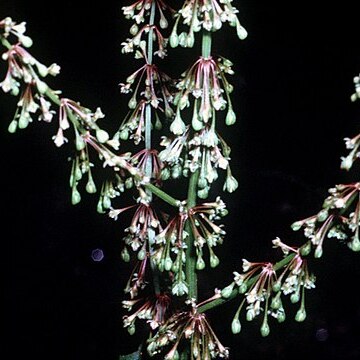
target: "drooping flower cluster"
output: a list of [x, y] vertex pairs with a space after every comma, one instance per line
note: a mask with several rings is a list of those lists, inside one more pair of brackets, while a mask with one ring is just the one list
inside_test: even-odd
[[182, 340], [188, 340], [190, 344], [191, 357], [196, 360], [207, 360], [219, 358], [229, 358], [229, 350], [222, 345], [209, 323], [204, 313], [198, 313], [196, 304], [192, 304], [192, 309], [189, 311], [184, 311], [176, 313], [167, 320], [159, 329], [155, 336], [149, 339], [147, 349], [150, 356], [160, 353], [165, 348], [171, 346], [170, 350], [166, 354], [164, 359], [168, 360], [179, 359], [178, 347]]
[[5, 93], [9, 92], [16, 97], [20, 94], [20, 98], [15, 115], [8, 128], [9, 132], [14, 133], [18, 128], [23, 129], [27, 127], [29, 123], [33, 121], [33, 116], [38, 112], [37, 120], [42, 120], [50, 123], [53, 117], [54, 111], [49, 109], [51, 105], [47, 98], [46, 93], [48, 89], [47, 85], [42, 79], [49, 75], [54, 76], [58, 75], [60, 71], [60, 67], [54, 63], [48, 67], [43, 64], [34, 58], [22, 45], [29, 47], [33, 44], [25, 34], [25, 23], [17, 24], [10, 19], [12, 18], [6, 18], [0, 22], [0, 30], [4, 30], [0, 35], [4, 42], [10, 34], [14, 34], [19, 42], [11, 46], [8, 42], [8, 50], [2, 54], [2, 59], [8, 63], [7, 71], [4, 79], [0, 84], [0, 86]]
[[309, 238], [315, 248], [314, 257], [321, 257], [323, 250], [323, 243], [326, 238], [335, 238], [343, 241], [347, 241], [348, 247], [354, 251], [360, 251], [359, 229], [360, 225], [360, 182], [346, 185], [339, 185], [329, 190], [330, 195], [324, 200], [323, 208], [318, 214], [296, 222], [292, 224], [293, 230], [298, 230], [303, 227], [305, 236]]
[[[124, 140], [133, 139], [135, 144], [139, 144], [144, 138], [146, 110], [148, 104], [150, 105], [154, 116], [153, 124], [156, 129], [161, 128], [161, 122], [157, 111], [164, 113], [166, 117], [171, 117], [173, 113], [170, 104], [172, 100], [172, 79], [158, 68], [153, 62], [153, 55], [157, 55], [162, 59], [166, 54], [167, 40], [163, 35], [160, 29], [165, 29], [169, 26], [164, 11], [172, 13], [173, 11], [166, 3], [160, 0], [140, 0], [130, 5], [122, 8], [126, 18], [136, 21], [130, 28], [130, 33], [133, 37], [128, 39], [122, 43], [123, 47], [123, 53], [134, 53], [135, 58], [145, 60], [145, 64], [128, 77], [125, 83], [120, 83], [121, 92], [125, 94], [133, 92], [128, 104], [130, 110], [114, 137]], [[155, 21], [158, 16], [160, 28], [156, 25]], [[145, 23], [145, 24], [139, 29], [139, 25]], [[148, 24], [144, 21], [148, 18]], [[157, 50], [153, 49], [157, 46]]]
[[163, 294], [156, 295], [143, 299], [142, 298], [130, 300], [124, 300], [122, 303], [123, 307], [129, 311], [132, 311], [133, 307], [136, 307], [136, 311], [129, 315], [124, 315], [123, 320], [124, 327], [126, 327], [131, 335], [135, 333], [135, 325], [136, 319], [146, 320], [150, 325], [151, 329], [154, 330], [165, 323], [165, 322], [169, 317], [170, 312], [171, 314], [171, 298], [167, 293]]
[[[178, 12], [176, 21], [170, 37], [170, 44], [173, 48], [179, 45], [183, 47], [193, 47], [195, 40], [195, 34], [204, 28], [206, 31], [213, 32], [219, 30], [222, 26], [222, 24], [228, 22], [232, 27], [236, 27], [238, 37], [242, 40], [247, 37], [247, 33], [245, 29], [241, 24], [237, 16], [238, 10], [232, 6], [232, 0], [186, 0], [181, 8]], [[181, 22], [188, 27], [188, 31], [184, 31], [179, 34], [178, 29]]]
[[229, 298], [236, 287], [240, 294], [244, 294], [244, 298], [240, 304], [233, 319], [232, 326], [233, 333], [239, 333], [241, 330], [240, 313], [246, 304], [246, 320], [251, 321], [263, 313], [262, 325], [260, 329], [262, 336], [267, 336], [270, 332], [270, 328], [268, 320], [269, 315], [275, 318], [280, 322], [284, 321], [286, 316], [281, 297], [283, 295], [290, 295], [290, 299], [292, 303], [298, 303], [301, 299], [301, 304], [294, 318], [298, 321], [302, 321], [306, 318], [305, 303], [305, 289], [310, 289], [315, 287], [315, 277], [308, 272], [307, 262], [302, 255], [309, 247], [297, 249], [284, 244], [279, 238], [273, 240], [274, 247], [280, 248], [285, 255], [291, 257], [284, 267], [277, 269], [272, 263], [266, 262], [249, 262], [243, 258], [243, 273], [234, 272], [234, 280], [230, 285], [223, 289], [221, 293], [224, 298]]

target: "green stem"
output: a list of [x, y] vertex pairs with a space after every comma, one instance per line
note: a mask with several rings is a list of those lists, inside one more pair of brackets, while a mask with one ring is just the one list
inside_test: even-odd
[[[186, 280], [189, 286], [189, 298], [197, 300], [197, 285], [196, 262], [196, 254], [194, 244], [194, 236], [192, 230], [190, 221], [188, 220], [185, 225], [185, 229], [188, 234], [186, 242], [187, 247], [186, 250], [186, 262], [185, 266]], [[199, 174], [199, 169], [191, 175], [189, 182], [187, 201], [187, 208], [190, 209], [196, 205], [197, 193], [197, 186]]]
[[[147, 48], [147, 61], [148, 65], [152, 65], [153, 59], [153, 28], [155, 17], [156, 4], [154, 0], [151, 6], [149, 23], [150, 31], [149, 29]], [[152, 149], [152, 119], [151, 106], [148, 102], [145, 109], [145, 147], [148, 151]], [[155, 294], [159, 295], [161, 291], [160, 286], [159, 271], [156, 266], [153, 260], [150, 261], [153, 277], [153, 282]], [[148, 232], [149, 251], [151, 256], [153, 252], [153, 246], [155, 242], [155, 233], [153, 229], [149, 227]], [[152, 176], [152, 158], [148, 156], [145, 168], [145, 174], [150, 180]], [[152, 191], [148, 186], [146, 189], [148, 195], [152, 198]]]
[[[188, 283], [189, 289], [189, 298], [197, 300], [197, 285], [196, 262], [196, 253], [194, 245], [194, 237], [191, 226], [190, 221], [187, 221], [185, 228], [188, 234], [188, 237], [186, 243], [187, 246], [186, 251], [186, 262], [185, 267], [186, 279]], [[197, 195], [197, 186], [199, 175], [199, 169], [191, 175], [189, 182], [187, 198], [187, 208], [190, 209], [196, 205]], [[211, 57], [211, 34], [209, 31], [203, 30], [202, 39], [202, 57], [207, 58]]]

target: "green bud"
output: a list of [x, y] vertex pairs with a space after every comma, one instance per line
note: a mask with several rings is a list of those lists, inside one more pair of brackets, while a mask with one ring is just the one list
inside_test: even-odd
[[97, 192], [96, 186], [92, 178], [92, 177], [89, 176], [88, 183], [87, 181], [86, 187], [86, 191], [91, 194], [96, 193], [96, 190]]
[[44, 77], [48, 75], [48, 68], [44, 65], [38, 62], [37, 61], [36, 66], [37, 67], [39, 74], [43, 77]]
[[221, 296], [226, 299], [230, 297], [232, 293], [234, 287], [234, 283], [232, 283], [226, 287], [225, 288], [221, 290]]
[[16, 132], [18, 126], [18, 122], [16, 120], [12, 120], [14, 121], [11, 121], [8, 127], [8, 132], [13, 134], [14, 133]]
[[210, 257], [210, 267], [213, 268], [217, 267], [219, 265], [220, 261], [220, 260], [213, 252]]
[[251, 321], [255, 318], [255, 314], [253, 310], [251, 309], [249, 309], [246, 314], [246, 319], [247, 321]]
[[322, 222], [326, 220], [329, 214], [327, 209], [324, 209], [320, 211], [317, 215], [317, 220], [320, 222]]
[[191, 32], [187, 35], [186, 42], [186, 46], [190, 48], [192, 48], [194, 45], [195, 39], [194, 34], [195, 33]]
[[176, 260], [175, 263], [174, 261], [171, 269], [172, 272], [177, 273], [179, 272], [179, 267], [180, 269], [179, 265], [179, 261]]
[[278, 310], [282, 305], [282, 304], [281, 300], [279, 296], [276, 296], [272, 298], [271, 304], [271, 308], [275, 309], [273, 310]]
[[165, 267], [165, 263], [164, 259], [161, 259], [158, 265], [158, 269], [162, 272], [164, 271]]
[[124, 128], [126, 129], [122, 129], [120, 132], [119, 136], [121, 140], [125, 141], [127, 140], [129, 136], [129, 132], [128, 129]]
[[234, 318], [231, 325], [231, 329], [233, 334], [237, 334], [240, 333], [241, 329], [241, 324], [238, 318]]
[[23, 35], [18, 35], [18, 38], [21, 43], [26, 47], [28, 48], [32, 46], [33, 44], [33, 42], [31, 38], [27, 36]]
[[299, 322], [303, 322], [306, 318], [306, 312], [304, 308], [302, 306], [297, 312], [295, 318], [296, 321]]
[[162, 124], [158, 116], [156, 116], [156, 118], [154, 128], [157, 130], [161, 130], [162, 128]]
[[225, 121], [226, 125], [230, 126], [234, 124], [236, 121], [236, 115], [232, 108], [233, 107], [229, 107]]
[[110, 209], [111, 205], [111, 201], [110, 197], [109, 197], [105, 195], [104, 194], [102, 201], [102, 205], [104, 209]]
[[298, 291], [296, 292], [292, 294], [291, 293], [290, 300], [293, 303], [297, 303], [300, 299], [300, 295]]
[[247, 285], [246, 283], [242, 283], [239, 287], [239, 289], [238, 289], [240, 294], [242, 294], [246, 293], [247, 289]]
[[192, 126], [195, 131], [199, 131], [203, 128], [203, 124], [202, 121], [200, 121], [196, 111], [195, 109], [194, 112], [192, 119]]
[[303, 222], [301, 221], [296, 221], [298, 222], [294, 222], [291, 226], [291, 227], [293, 231], [296, 231], [300, 230], [303, 224]]
[[197, 191], [197, 194], [200, 199], [206, 199], [208, 197], [209, 193], [209, 188], [208, 186], [204, 188]]
[[130, 260], [130, 255], [127, 248], [125, 246], [121, 252], [121, 257], [124, 262], [129, 262]]
[[300, 249], [300, 252], [302, 256], [305, 256], [309, 255], [309, 254], [311, 250], [311, 243], [309, 240], [307, 243], [303, 245]]
[[263, 337], [267, 337], [268, 336], [270, 332], [270, 328], [268, 324], [267, 320], [264, 319], [264, 320], [260, 329], [261, 334]]
[[277, 321], [280, 323], [284, 322], [286, 319], [286, 315], [283, 309], [279, 309], [279, 310], [283, 310], [278, 312]]
[[38, 90], [40, 93], [41, 94], [45, 94], [48, 89], [48, 87], [46, 83], [40, 80], [37, 80], [36, 82], [36, 86]]
[[76, 139], [75, 141], [76, 149], [79, 151], [83, 150], [85, 147], [85, 142], [81, 136], [77, 133], [77, 130], [76, 133]]
[[146, 251], [143, 247], [138, 253], [137, 256], [138, 260], [142, 261], [143, 260], [145, 259], [146, 255]]
[[19, 119], [18, 124], [19, 129], [24, 129], [28, 126], [29, 122], [29, 117], [30, 119], [29, 115], [21, 115]]
[[239, 21], [237, 21], [236, 26], [236, 28], [237, 34], [240, 40], [244, 40], [247, 36], [248, 34], [245, 28], [242, 26], [241, 25]]
[[352, 241], [348, 243], [348, 247], [353, 251], [356, 252], [360, 251], [360, 243], [359, 239], [354, 237]]
[[179, 360], [180, 358], [179, 352], [176, 350], [173, 354], [173, 355], [172, 359], [175, 360]]
[[164, 181], [168, 180], [170, 177], [170, 172], [169, 168], [163, 168], [161, 171], [161, 179]]
[[127, 329], [129, 334], [132, 335], [134, 335], [135, 331], [136, 331], [135, 326], [136, 325], [133, 324], [129, 325]]
[[206, 265], [205, 266], [205, 262], [201, 256], [198, 256], [196, 263], [196, 269], [198, 270], [202, 270], [204, 269]]
[[97, 212], [100, 214], [104, 214], [105, 212], [105, 211], [102, 204], [102, 197], [100, 197], [98, 202], [97, 205]]
[[136, 23], [134, 24], [130, 27], [130, 31], [129, 29], [130, 34], [134, 36], [138, 33], [139, 29]]
[[173, 263], [173, 262], [170, 257], [167, 257], [164, 262], [164, 268], [166, 271], [170, 271], [172, 267]]
[[96, 131], [96, 136], [97, 140], [101, 143], [104, 143], [109, 140], [109, 135], [105, 130], [99, 129], [97, 130]]
[[281, 287], [281, 283], [280, 281], [276, 281], [273, 285], [273, 291], [276, 292], [280, 291]]
[[208, 183], [205, 177], [204, 176], [200, 176], [198, 180], [198, 187], [201, 189], [205, 188], [208, 184]]
[[12, 94], [10, 95], [17, 96], [18, 96], [20, 91], [19, 87], [13, 86], [11, 89], [10, 93]]
[[180, 164], [178, 164], [174, 166], [171, 173], [171, 177], [174, 179], [176, 179], [180, 177], [182, 173], [182, 169]]
[[137, 105], [137, 101], [135, 96], [134, 96], [129, 100], [128, 105], [128, 107], [131, 109], [135, 109]]
[[132, 177], [130, 177], [126, 179], [125, 182], [125, 188], [127, 189], [131, 189], [133, 186], [133, 181]]
[[320, 258], [322, 256], [323, 252], [323, 250], [321, 244], [319, 244], [316, 248], [314, 253], [314, 257], [316, 258]]
[[74, 205], [78, 204], [81, 200], [81, 196], [79, 192], [76, 187], [77, 186], [73, 186], [72, 190], [72, 194], [71, 199], [72, 205]]
[[175, 26], [170, 36], [169, 41], [170, 45], [172, 48], [176, 48], [179, 44], [179, 38], [177, 34], [176, 28]]

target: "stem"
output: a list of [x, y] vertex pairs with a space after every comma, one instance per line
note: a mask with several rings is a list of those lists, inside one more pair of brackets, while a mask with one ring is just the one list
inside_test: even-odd
[[[189, 298], [197, 300], [197, 285], [196, 262], [196, 256], [194, 244], [194, 236], [192, 231], [191, 224], [188, 219], [185, 226], [185, 230], [188, 232], [188, 237], [186, 243], [187, 246], [186, 251], [186, 262], [185, 267], [186, 279], [188, 283], [189, 287]], [[189, 182], [187, 202], [187, 208], [190, 209], [196, 205], [197, 193], [196, 194], [199, 174], [199, 170], [196, 170], [191, 176]]]
[[[148, 232], [149, 249], [150, 255], [150, 263], [152, 271], [153, 277], [154, 290], [156, 295], [160, 295], [160, 287], [159, 272], [153, 260], [151, 260], [151, 257], [153, 253], [153, 246], [155, 242], [155, 233], [153, 229], [149, 227]], [[153, 28], [155, 17], [155, 1], [153, 1], [151, 6], [149, 24], [150, 28], [148, 36], [148, 44], [147, 59], [148, 65], [151, 65], [153, 61]], [[152, 147], [152, 139], [151, 135], [152, 129], [152, 119], [151, 106], [148, 102], [145, 109], [145, 148], [150, 151]], [[152, 158], [149, 156], [147, 159], [145, 169], [145, 174], [150, 180], [152, 176]], [[151, 189], [147, 186], [146, 191], [149, 196], [152, 197], [152, 193]]]
[[[189, 219], [186, 224], [185, 228], [188, 234], [188, 237], [186, 242], [187, 246], [186, 251], [186, 262], [185, 267], [186, 279], [188, 283], [189, 287], [189, 298], [197, 300], [197, 285], [196, 262], [196, 254], [194, 244], [194, 237]], [[197, 186], [199, 175], [199, 170], [196, 170], [191, 176], [189, 181], [187, 201], [187, 208], [190, 209], [196, 205], [197, 195]], [[202, 37], [202, 57], [207, 58], [211, 57], [211, 34], [209, 31], [203, 30]]]

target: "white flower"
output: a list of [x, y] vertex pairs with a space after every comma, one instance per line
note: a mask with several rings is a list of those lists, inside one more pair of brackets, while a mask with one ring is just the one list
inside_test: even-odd
[[64, 137], [63, 132], [63, 130], [60, 126], [57, 133], [55, 136], [52, 137], [52, 138], [54, 142], [57, 147], [60, 147], [65, 143], [69, 141]]

